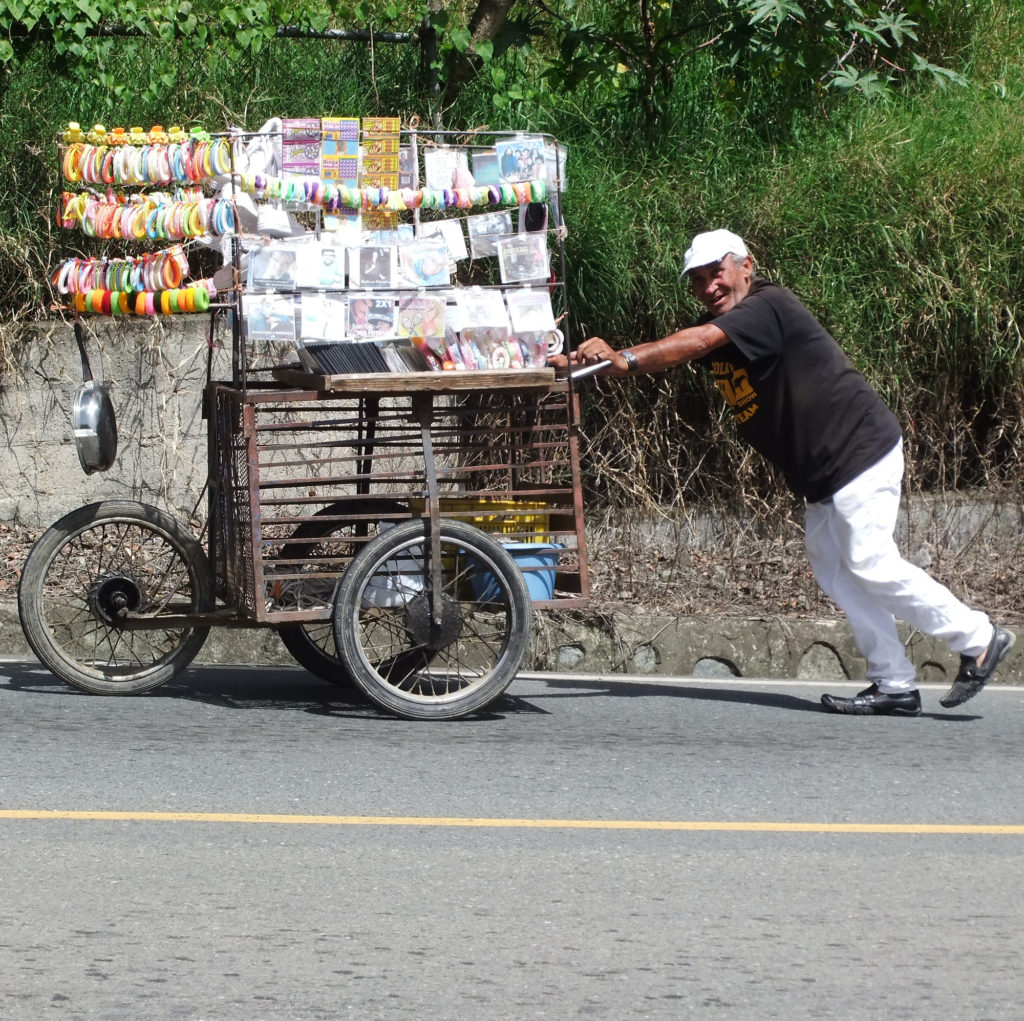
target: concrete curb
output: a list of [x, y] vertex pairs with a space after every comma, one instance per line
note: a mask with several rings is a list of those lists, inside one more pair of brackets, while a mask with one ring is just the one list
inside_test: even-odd
[[[866, 663], [857, 652], [845, 620], [784, 617], [705, 619], [629, 612], [541, 611], [536, 614], [532, 655], [525, 669], [540, 671], [712, 678], [743, 677], [837, 680], [863, 680]], [[212, 664], [294, 664], [272, 629], [213, 629], [197, 661]], [[906, 629], [902, 632], [922, 683], [949, 684], [957, 672], [959, 660], [939, 641]], [[22, 634], [15, 600], [0, 600], [0, 655], [33, 658]], [[1024, 684], [1023, 642], [1013, 649], [1000, 669], [997, 683]]]

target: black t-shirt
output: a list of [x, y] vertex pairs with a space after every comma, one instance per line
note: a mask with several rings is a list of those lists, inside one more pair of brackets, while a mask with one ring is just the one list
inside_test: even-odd
[[719, 390], [731, 408], [741, 436], [781, 470], [791, 490], [812, 502], [826, 499], [889, 452], [902, 438], [898, 420], [850, 361], [841, 348], [790, 290], [755, 277], [746, 298], [718, 317], [702, 316], [699, 323], [714, 322], [730, 340], [699, 360], [713, 372]]

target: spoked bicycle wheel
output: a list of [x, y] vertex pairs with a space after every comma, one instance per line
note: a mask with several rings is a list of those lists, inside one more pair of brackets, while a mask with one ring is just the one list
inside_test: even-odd
[[[347, 514], [346, 504], [331, 504], [318, 511], [313, 518], [296, 527], [290, 538], [305, 540], [300, 543], [291, 542], [282, 549], [279, 559], [304, 561], [300, 569], [308, 579], [307, 587], [313, 596], [325, 598], [329, 602], [336, 584], [331, 575], [339, 572], [338, 559], [352, 557], [358, 548], [353, 539], [376, 536], [381, 524], [403, 513], [408, 513], [408, 506], [394, 501], [381, 500], [359, 505], [359, 513], [378, 515], [376, 520], [349, 522], [330, 520]], [[278, 626], [278, 633], [283, 645], [300, 665], [323, 680], [343, 686], [351, 686], [352, 680], [346, 668], [337, 655], [331, 618]], [[317, 582], [323, 578], [323, 591], [317, 591]]]
[[106, 501], [81, 507], [60, 519], [41, 536], [27, 558], [18, 589], [19, 616], [26, 639], [38, 659], [56, 675], [81, 690], [101, 694], [133, 694], [153, 688], [175, 676], [193, 660], [208, 635], [209, 627], [194, 627], [175, 621], [161, 627], [160, 616], [208, 612], [214, 605], [214, 583], [208, 559], [198, 541], [172, 517], [154, 507], [130, 501]]
[[520, 669], [530, 646], [532, 605], [525, 581], [510, 555], [497, 541], [464, 521], [440, 522], [440, 612], [436, 620], [430, 568], [430, 541], [427, 522], [415, 519], [388, 530], [367, 544], [350, 565], [336, 593], [333, 614], [334, 635], [339, 655], [355, 682], [374, 703], [397, 715], [412, 719], [455, 719], [483, 708], [503, 692]]

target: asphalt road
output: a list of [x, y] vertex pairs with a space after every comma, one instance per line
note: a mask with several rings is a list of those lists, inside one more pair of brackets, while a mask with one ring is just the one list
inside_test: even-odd
[[0, 661], [0, 833], [4, 837], [0, 906], [0, 1011], [3, 1017], [251, 1019], [304, 1018], [844, 1018], [1020, 1018], [1024, 775], [1020, 756], [1024, 691], [996, 687], [955, 713], [938, 709], [939, 690], [926, 690], [926, 715], [919, 719], [847, 718], [820, 713], [817, 697], [832, 684], [520, 678], [487, 717], [444, 724], [396, 721], [293, 668], [197, 668], [148, 696], [120, 699], [78, 695], [30, 663]]

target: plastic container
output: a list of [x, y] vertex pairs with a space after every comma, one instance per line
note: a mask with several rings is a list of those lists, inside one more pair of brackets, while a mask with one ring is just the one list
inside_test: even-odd
[[[560, 544], [540, 543], [503, 543], [504, 548], [510, 554], [523, 575], [532, 601], [545, 601], [553, 598], [557, 563], [564, 546]], [[492, 574], [487, 571], [475, 571], [471, 578], [474, 594], [477, 599], [485, 602], [498, 596], [499, 588]]]
[[[440, 500], [441, 515], [457, 516], [483, 531], [498, 535], [520, 533], [536, 533], [516, 540], [516, 544], [542, 544], [549, 527], [548, 503], [541, 500], [504, 499], [491, 497], [471, 498], [455, 498], [441, 495]], [[422, 499], [410, 499], [409, 506], [414, 515], [422, 515], [426, 506]]]

